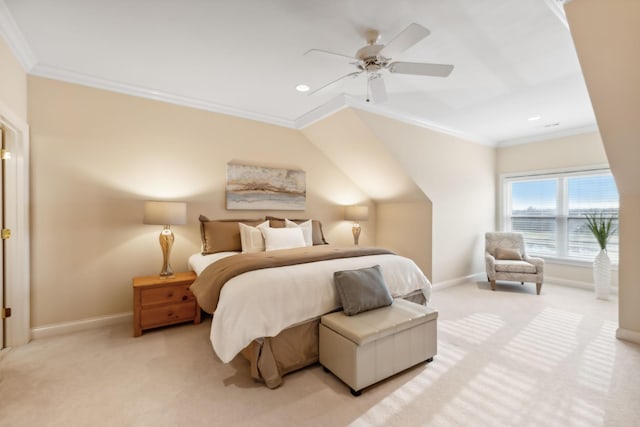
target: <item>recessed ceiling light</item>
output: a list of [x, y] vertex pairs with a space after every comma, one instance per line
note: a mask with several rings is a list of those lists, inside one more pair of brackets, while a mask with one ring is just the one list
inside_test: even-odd
[[528, 118], [528, 121], [536, 121], [541, 119], [541, 116], [533, 116]]
[[296, 86], [296, 90], [300, 92], [306, 92], [310, 90], [310, 86], [309, 86], [305, 84], [300, 84]]

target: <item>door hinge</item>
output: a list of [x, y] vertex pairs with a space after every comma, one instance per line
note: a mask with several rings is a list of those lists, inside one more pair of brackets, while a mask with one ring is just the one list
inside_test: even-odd
[[0, 157], [2, 160], [6, 160], [11, 159], [11, 152], [5, 149], [1, 149], [0, 152]]
[[11, 236], [11, 229], [5, 228], [1, 230], [1, 238], [4, 240], [6, 240], [10, 238]]
[[3, 308], [1, 312], [1, 318], [3, 319], [11, 317], [11, 308], [7, 307], [8, 308]]

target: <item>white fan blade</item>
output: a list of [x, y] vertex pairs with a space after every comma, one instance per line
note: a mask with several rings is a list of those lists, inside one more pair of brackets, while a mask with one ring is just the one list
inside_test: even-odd
[[340, 77], [316, 89], [312, 91], [308, 92], [308, 96], [312, 95], [336, 83], [343, 79], [350, 77], [354, 78], [362, 73], [364, 71], [359, 71], [357, 72], [353, 72], [346, 75]]
[[430, 31], [426, 28], [416, 23], [412, 23], [387, 44], [385, 46], [380, 52], [381, 55], [387, 58], [393, 58], [404, 51], [417, 43], [429, 35]]
[[[382, 103], [388, 99], [385, 84], [381, 76], [376, 78], [370, 78], [368, 82], [370, 99], [375, 103]], [[367, 103], [369, 100], [367, 98]]]
[[394, 62], [389, 64], [387, 68], [392, 73], [418, 75], [440, 77], [448, 77], [454, 68], [454, 65], [442, 64], [420, 63], [408, 62]]
[[343, 57], [348, 59], [352, 61], [355, 59], [353, 56], [351, 56], [339, 53], [324, 50], [318, 49], [310, 49], [303, 54], [303, 56], [313, 55], [318, 53], [331, 55]]

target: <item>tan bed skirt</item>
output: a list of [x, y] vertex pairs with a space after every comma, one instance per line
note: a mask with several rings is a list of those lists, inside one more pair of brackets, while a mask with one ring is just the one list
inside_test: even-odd
[[[255, 340], [242, 351], [242, 355], [250, 362], [251, 377], [264, 382], [266, 386], [273, 389], [281, 385], [283, 376], [289, 373], [318, 362], [318, 345], [319, 341], [318, 334], [320, 319], [318, 318], [286, 329], [274, 337], [266, 337], [259, 340]], [[421, 304], [426, 304], [426, 300], [422, 291], [418, 290], [403, 297], [404, 299]]]

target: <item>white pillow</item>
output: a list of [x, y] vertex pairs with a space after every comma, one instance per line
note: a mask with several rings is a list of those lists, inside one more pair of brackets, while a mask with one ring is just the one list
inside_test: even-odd
[[306, 246], [301, 228], [269, 228], [265, 227], [261, 229], [265, 242], [266, 251], [304, 247]]
[[296, 223], [287, 219], [285, 219], [286, 228], [295, 228], [299, 227], [302, 231], [304, 240], [306, 246], [313, 246], [312, 231], [312, 219], [299, 224]]
[[260, 229], [269, 227], [269, 221], [266, 221], [255, 227], [247, 225], [242, 223], [238, 223], [240, 231], [241, 244], [242, 248], [242, 253], [248, 253], [265, 251], [265, 240]]

